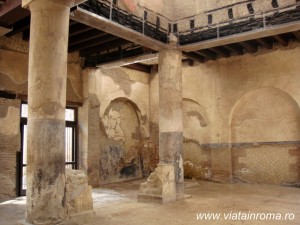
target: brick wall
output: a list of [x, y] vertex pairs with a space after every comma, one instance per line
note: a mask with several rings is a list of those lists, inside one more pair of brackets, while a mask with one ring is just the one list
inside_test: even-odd
[[11, 100], [0, 98], [0, 182], [0, 201], [11, 198], [16, 196], [16, 178], [17, 168], [16, 170], [17, 161], [16, 157], [17, 153], [20, 149], [20, 100]]

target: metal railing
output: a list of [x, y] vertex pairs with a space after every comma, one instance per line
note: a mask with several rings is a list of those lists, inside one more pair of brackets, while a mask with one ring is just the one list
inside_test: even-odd
[[[185, 44], [189, 41], [184, 40], [193, 36], [203, 36], [204, 38], [194, 39], [198, 42], [208, 40], [221, 38], [225, 36], [236, 35], [234, 34], [264, 29], [276, 25], [283, 24], [300, 20], [300, 2], [290, 5], [256, 13], [250, 13], [246, 16], [238, 17], [211, 24], [204, 20], [206, 13], [201, 13], [174, 21], [171, 20], [164, 16], [149, 9], [144, 6], [137, 5], [138, 8], [134, 14], [118, 7], [113, 0], [89, 0], [79, 5], [81, 7], [97, 14], [103, 17], [126, 27], [134, 30], [144, 35], [155, 39], [164, 43], [168, 43], [168, 36], [171, 32], [178, 36], [181, 44]], [[291, 12], [295, 14], [295, 16], [283, 21], [278, 20], [285, 12]], [[190, 24], [190, 20], [194, 20], [193, 23], [199, 25], [192, 28], [188, 26], [186, 29], [180, 27], [179, 24]], [[228, 8], [225, 7], [223, 10], [227, 12]], [[177, 31], [173, 29], [176, 27]]]
[[170, 22], [167, 18], [162, 15], [150, 10], [143, 6], [137, 6], [140, 8], [136, 11], [140, 13], [138, 14], [131, 13], [113, 4], [113, 0], [89, 0], [79, 5], [82, 8], [88, 10], [109, 20], [124, 26], [128, 28], [136, 31], [146, 36], [153, 38], [162, 42], [167, 43], [169, 32], [168, 27]]
[[[193, 35], [195, 36], [199, 36], [199, 34], [206, 35], [208, 36], [207, 39], [199, 40], [200, 41], [223, 38], [223, 37], [256, 30], [265, 30], [276, 25], [287, 24], [291, 22], [300, 21], [300, 3], [296, 3], [290, 5], [270, 10], [257, 13], [250, 14], [246, 16], [225, 20], [221, 22], [214, 23], [196, 27], [192, 29], [191, 28], [184, 30], [179, 31], [177, 34], [181, 43], [183, 45], [185, 37]], [[195, 16], [181, 20], [178, 20], [177, 23], [182, 23], [182, 21], [186, 20], [190, 21]], [[287, 13], [291, 16], [287, 19]]]

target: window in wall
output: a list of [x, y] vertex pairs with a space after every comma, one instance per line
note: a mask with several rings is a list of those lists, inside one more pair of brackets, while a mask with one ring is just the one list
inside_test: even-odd
[[233, 19], [233, 10], [234, 9], [230, 8], [228, 10], [228, 17], [229, 19]]
[[213, 19], [212, 14], [209, 14], [208, 17], [208, 25], [211, 25], [213, 21]]
[[277, 0], [272, 0], [272, 2], [271, 3], [273, 8], [278, 8], [279, 7], [278, 2]]
[[148, 15], [146, 10], [145, 12], [144, 10], [144, 20], [147, 21], [147, 15]]
[[247, 6], [248, 11], [250, 14], [254, 14], [254, 9], [252, 3], [248, 3]]
[[[77, 169], [77, 108], [67, 108], [65, 111], [65, 119], [66, 123], [65, 134], [65, 160], [66, 168]], [[19, 157], [19, 167], [18, 171], [19, 183], [19, 195], [26, 195], [26, 179], [27, 157], [27, 129], [28, 107], [24, 102], [21, 106], [21, 149]]]
[[156, 29], [158, 30], [160, 27], [160, 19], [161, 18], [157, 17], [156, 22]]
[[190, 20], [190, 29], [194, 29], [195, 27], [195, 20]]
[[25, 109], [27, 110], [27, 104], [26, 106], [22, 104], [22, 108], [21, 111], [22, 115], [21, 120], [21, 128], [20, 126], [21, 132], [21, 150], [18, 158], [19, 162], [19, 167], [18, 165], [19, 171], [18, 175], [19, 179], [19, 195], [26, 195], [26, 179], [27, 159], [27, 113], [28, 112], [23, 110]]
[[77, 124], [77, 110], [73, 108], [68, 108], [66, 109], [65, 118], [66, 122], [65, 135], [65, 150], [66, 164], [66, 168], [75, 169], [77, 169], [77, 157], [76, 144], [77, 136], [76, 132]]
[[173, 33], [177, 33], [178, 32], [178, 28], [177, 24], [173, 24]]

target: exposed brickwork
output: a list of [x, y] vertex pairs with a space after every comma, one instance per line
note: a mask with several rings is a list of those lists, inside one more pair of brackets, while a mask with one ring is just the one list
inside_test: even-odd
[[299, 145], [295, 144], [288, 144], [282, 145], [274, 143], [275, 144], [263, 145], [257, 145], [252, 147], [238, 148], [233, 148], [233, 173], [236, 181], [239, 181], [253, 183], [260, 183], [282, 185], [288, 184], [295, 183], [299, 182], [299, 162], [300, 156]]
[[16, 196], [16, 176], [17, 172], [16, 163], [17, 159], [16, 158], [17, 153], [20, 149], [20, 127], [19, 129], [20, 120], [19, 116], [20, 116], [20, 100], [8, 100], [0, 98], [0, 111], [8, 113], [3, 118], [4, 113], [3, 114], [0, 119], [0, 181], [0, 201], [11, 198]]
[[8, 49], [24, 53], [29, 53], [29, 45], [27, 41], [22, 40], [22, 33], [19, 33], [11, 37], [8, 37], [4, 36], [0, 38], [0, 48], [4, 49]]

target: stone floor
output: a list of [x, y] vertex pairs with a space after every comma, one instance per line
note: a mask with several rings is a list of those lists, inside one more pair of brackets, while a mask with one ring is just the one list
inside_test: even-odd
[[[139, 185], [142, 181], [135, 181], [109, 185], [104, 186], [98, 189], [94, 189], [93, 195], [94, 201], [94, 207], [96, 214], [94, 225], [162, 225], [194, 225], [198, 224], [221, 225], [300, 225], [300, 189], [279, 187], [275, 186], [239, 184], [222, 184], [207, 182], [192, 181], [188, 180], [185, 184], [186, 194], [192, 195], [192, 197], [175, 203], [164, 205], [137, 203], [137, 192]], [[0, 203], [0, 225], [17, 225], [20, 220], [24, 219], [25, 205], [25, 198], [23, 197], [14, 200]], [[198, 213], [211, 213], [220, 213], [221, 220], [201, 220], [196, 218]], [[250, 216], [250, 213], [257, 213], [258, 220], [247, 220], [242, 216]], [[272, 217], [276, 215], [278, 220], [261, 220], [258, 218]], [[286, 213], [292, 220], [279, 219], [279, 216], [285, 217]], [[225, 220], [225, 216], [231, 216], [232, 220]], [[277, 213], [267, 215], [262, 213]], [[239, 212], [244, 213], [236, 217]]]

